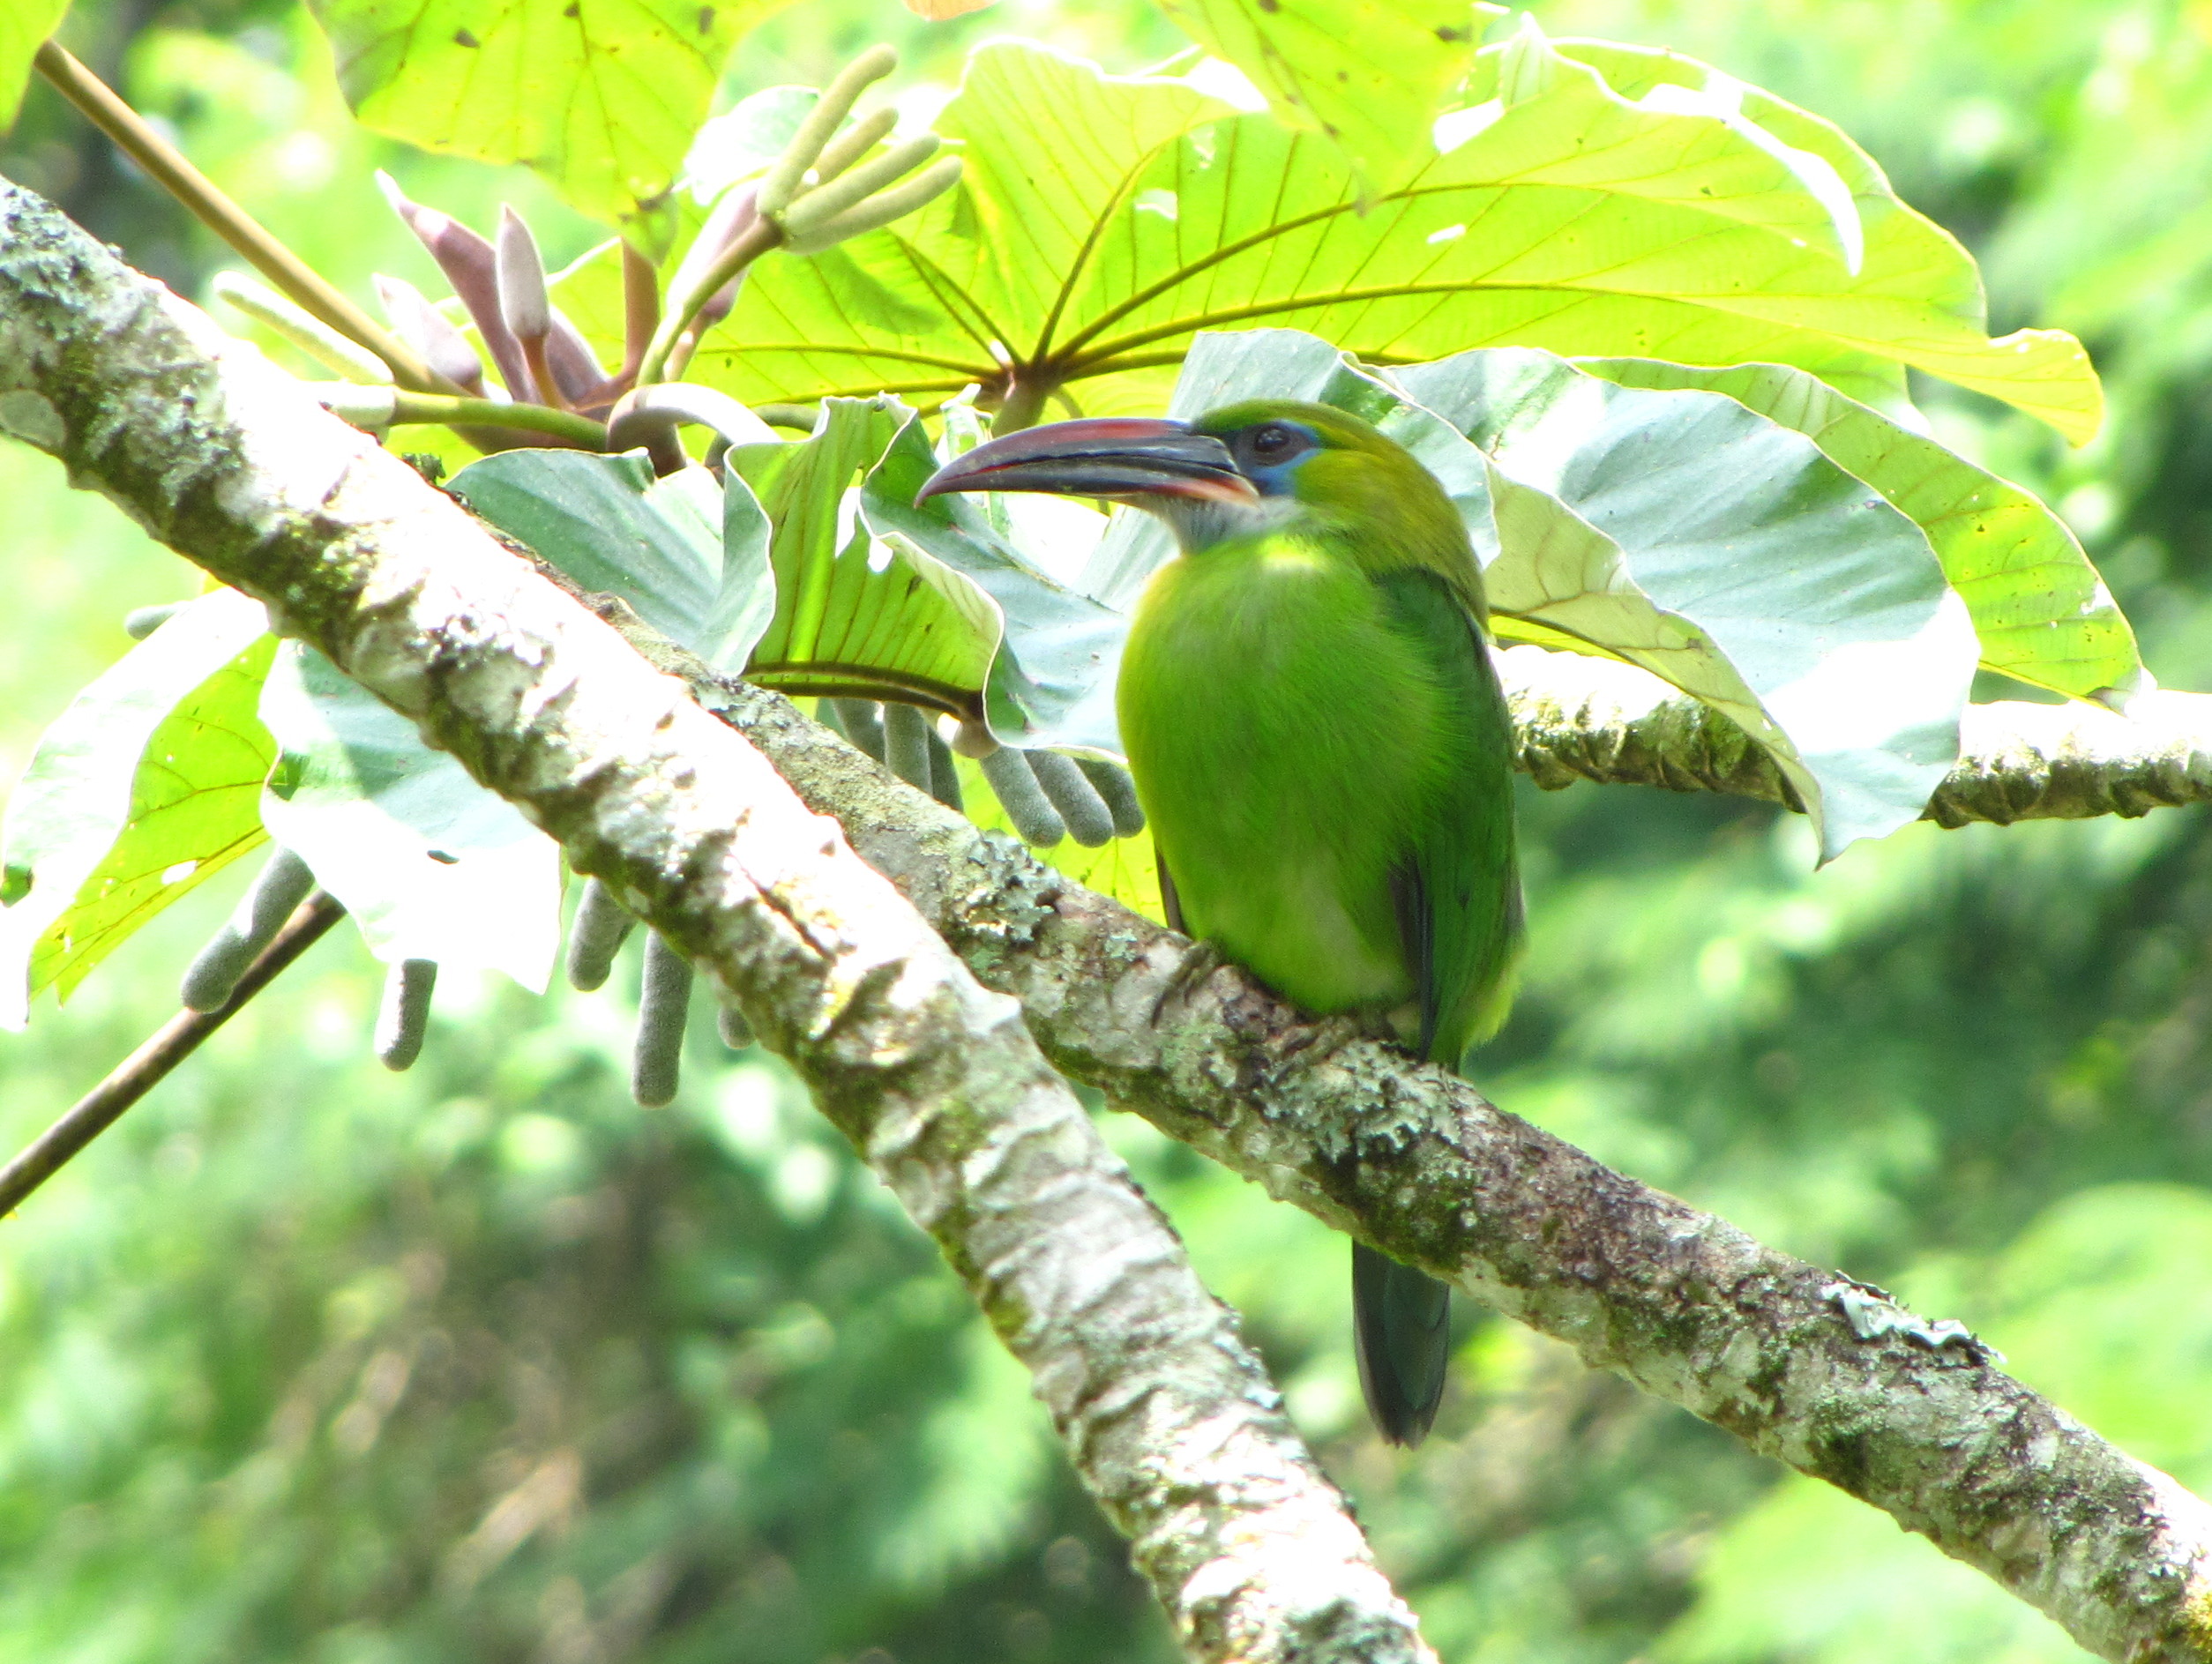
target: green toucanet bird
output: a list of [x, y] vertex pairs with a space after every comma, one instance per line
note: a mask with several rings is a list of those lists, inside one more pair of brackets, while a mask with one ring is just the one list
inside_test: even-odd
[[[1172, 922], [1317, 1013], [1381, 1009], [1421, 1055], [1453, 1067], [1502, 1020], [1524, 931], [1512, 822], [1509, 722], [1485, 643], [1486, 615], [1479, 568], [1460, 516], [1439, 484], [1409, 453], [1362, 420], [1319, 405], [1262, 400], [1217, 410], [1197, 422], [1109, 418], [1058, 422], [991, 440], [938, 472], [922, 492], [1036, 490], [1131, 502], [1165, 519], [1182, 550], [1152, 577], [1133, 617], [1117, 687], [1120, 732], [1160, 857]], [[1447, 1288], [1356, 1242], [1353, 1284], [1362, 1380], [1377, 1425], [1394, 1443], [1417, 1444], [1434, 1419], [1449, 1354]]]

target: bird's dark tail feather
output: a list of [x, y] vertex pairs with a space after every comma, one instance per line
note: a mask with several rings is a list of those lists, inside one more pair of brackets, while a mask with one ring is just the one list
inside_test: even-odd
[[1412, 1447], [1421, 1443], [1430, 1430], [1444, 1389], [1450, 1349], [1449, 1287], [1362, 1243], [1353, 1243], [1353, 1275], [1356, 1345], [1361, 1380], [1368, 1408], [1384, 1438], [1394, 1444]]

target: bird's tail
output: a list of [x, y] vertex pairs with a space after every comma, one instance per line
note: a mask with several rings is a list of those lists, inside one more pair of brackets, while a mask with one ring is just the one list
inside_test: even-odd
[[1356, 1344], [1361, 1380], [1368, 1409], [1384, 1437], [1394, 1444], [1416, 1446], [1429, 1432], [1443, 1392], [1450, 1349], [1448, 1286], [1356, 1241], [1353, 1245], [1353, 1279]]

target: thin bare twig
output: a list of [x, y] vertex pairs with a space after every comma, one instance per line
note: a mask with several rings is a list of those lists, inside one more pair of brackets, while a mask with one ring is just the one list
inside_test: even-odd
[[289, 297], [323, 322], [387, 363], [400, 385], [417, 391], [458, 394], [465, 391], [433, 371], [422, 359], [311, 268], [204, 175], [92, 71], [53, 40], [40, 46], [34, 60], [39, 72], [133, 160]]
[[326, 892], [314, 892], [242, 975], [226, 1003], [206, 1012], [182, 1010], [0, 1171], [0, 1217], [5, 1217], [111, 1125], [344, 916], [345, 907]]

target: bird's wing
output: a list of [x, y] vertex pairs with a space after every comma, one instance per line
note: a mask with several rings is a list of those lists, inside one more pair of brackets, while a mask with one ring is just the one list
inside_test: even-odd
[[1401, 938], [1420, 1000], [1422, 1051], [1455, 1069], [1468, 1048], [1488, 1035], [1503, 1019], [1523, 936], [1521, 899], [1513, 847], [1510, 724], [1494, 668], [1475, 616], [1440, 576], [1418, 567], [1378, 576], [1395, 626], [1420, 645], [1456, 707], [1437, 732], [1422, 737], [1437, 750], [1433, 813], [1412, 829], [1392, 887]]
[[1155, 844], [1155, 866], [1162, 899], [1163, 921], [1170, 929], [1188, 935], [1184, 917], [1178, 892], [1166, 862], [1164, 854], [1159, 853]]

